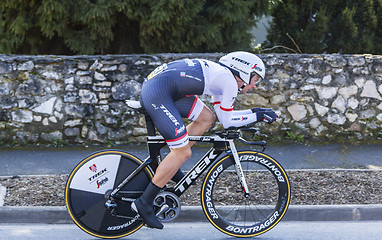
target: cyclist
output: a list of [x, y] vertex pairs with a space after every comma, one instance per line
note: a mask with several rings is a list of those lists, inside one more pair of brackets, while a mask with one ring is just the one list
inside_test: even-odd
[[[265, 66], [261, 59], [254, 54], [239, 51], [230, 53], [220, 58], [218, 63], [202, 59], [184, 59], [164, 64], [154, 70], [145, 80], [142, 86], [141, 103], [152, 119], [157, 129], [165, 139], [171, 151], [159, 165], [152, 180], [144, 192], [132, 205], [132, 209], [139, 213], [147, 227], [163, 229], [163, 224], [156, 218], [152, 205], [154, 199], [159, 192], [171, 179], [183, 164], [192, 155], [191, 146], [195, 143], [189, 142], [188, 135], [203, 135], [215, 121], [215, 116], [212, 112], [196, 95], [212, 95], [214, 109], [219, 120], [224, 128], [243, 126], [255, 122], [264, 121], [271, 124], [278, 118], [277, 114], [270, 109], [258, 108], [237, 111], [233, 110], [233, 104], [239, 92], [244, 93], [253, 88], [265, 77]], [[191, 119], [193, 121], [186, 127], [181, 117]]]

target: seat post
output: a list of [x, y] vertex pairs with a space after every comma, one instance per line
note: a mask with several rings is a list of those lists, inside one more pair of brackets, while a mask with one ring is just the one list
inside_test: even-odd
[[145, 113], [145, 118], [147, 131], [147, 135], [150, 136], [156, 136], [156, 133], [154, 124], [150, 116], [148, 115], [150, 114]]
[[[155, 172], [159, 164], [162, 159], [160, 152], [160, 149], [166, 144], [149, 143], [147, 144], [149, 153], [149, 158], [152, 160], [150, 164], [149, 163], [150, 166], [153, 170]], [[156, 136], [156, 133], [154, 124], [151, 118], [147, 112], [144, 113], [145, 117], [147, 132], [147, 136]]]

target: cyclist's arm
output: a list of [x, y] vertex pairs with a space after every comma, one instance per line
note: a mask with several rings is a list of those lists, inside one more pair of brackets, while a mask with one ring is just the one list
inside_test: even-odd
[[250, 109], [246, 110], [233, 110], [232, 104], [233, 104], [235, 98], [231, 96], [230, 97], [219, 95], [213, 95], [213, 101], [214, 109], [220, 122], [221, 122], [224, 128], [234, 127], [238, 127], [246, 125], [257, 121], [257, 115], [253, 113]]
[[256, 116], [251, 110], [241, 110], [237, 111], [233, 110], [233, 104], [237, 96], [238, 92], [238, 86], [236, 80], [228, 69], [224, 69], [214, 73], [211, 78], [209, 87], [211, 91], [212, 95], [212, 99], [214, 104], [214, 109], [220, 122], [221, 122], [224, 128], [234, 127], [238, 127], [252, 123], [258, 120]]

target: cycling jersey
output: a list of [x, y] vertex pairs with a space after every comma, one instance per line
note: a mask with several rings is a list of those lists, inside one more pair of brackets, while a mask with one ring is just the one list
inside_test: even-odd
[[198, 98], [194, 95], [211, 95], [215, 111], [219, 120], [225, 129], [232, 126], [238, 127], [257, 121], [256, 116], [251, 110], [233, 111], [233, 104], [237, 96], [238, 90], [236, 79], [229, 69], [209, 60], [199, 59], [184, 59], [161, 65], [148, 75], [142, 86], [141, 99], [142, 104], [151, 117], [157, 129], [165, 139], [170, 148], [177, 148], [185, 146], [188, 142], [188, 135], [182, 117], [194, 120], [198, 117], [205, 104]]
[[219, 120], [222, 124], [224, 128], [232, 127], [237, 127], [245, 125], [256, 121], [256, 114], [253, 114], [251, 110], [244, 110], [234, 111], [233, 104], [236, 99], [238, 92], [238, 88], [236, 80], [234, 76], [228, 68], [224, 67], [217, 63], [211, 61], [205, 60], [198, 60], [204, 63], [202, 65], [205, 78], [205, 88], [203, 94], [212, 95], [213, 106]]

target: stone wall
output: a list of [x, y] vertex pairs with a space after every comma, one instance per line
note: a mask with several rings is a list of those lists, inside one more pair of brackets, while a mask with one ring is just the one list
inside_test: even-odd
[[[139, 55], [71, 56], [36, 56], [0, 55], [0, 141], [1, 145], [30, 144], [78, 144], [142, 142], [145, 138], [144, 120], [142, 116], [125, 105], [124, 99], [138, 99], [142, 81], [147, 74], [162, 63], [187, 57], [197, 57], [217, 61], [222, 54], [173, 54]], [[270, 125], [264, 123], [258, 124], [261, 132], [273, 140], [282, 141], [286, 140], [315, 141], [340, 140], [352, 141], [365, 140], [380, 140], [382, 136], [381, 124], [382, 118], [382, 56], [362, 55], [314, 55], [269, 54], [260, 56], [267, 66], [266, 81], [252, 93], [239, 96], [235, 104], [236, 109], [251, 108], [255, 106], [274, 108], [281, 116], [277, 123]], [[209, 104], [209, 97], [202, 97]], [[221, 128], [218, 123], [212, 129]]]

